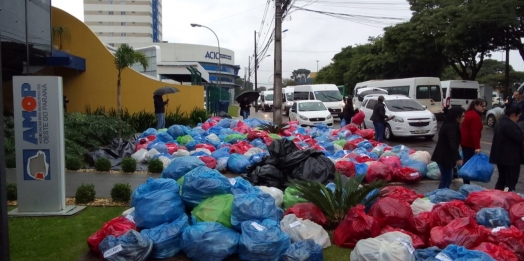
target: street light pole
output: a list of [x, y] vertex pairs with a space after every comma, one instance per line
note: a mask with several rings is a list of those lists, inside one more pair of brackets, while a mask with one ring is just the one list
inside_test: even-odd
[[[257, 48], [256, 29], [254, 32], [254, 88], [256, 92], [258, 92], [257, 73], [258, 61]], [[258, 112], [258, 106], [259, 108], [258, 102], [258, 98], [255, 102], [255, 112]]]
[[315, 61], [317, 62], [317, 74], [318, 72], [318, 66], [319, 60]]
[[210, 28], [209, 27], [198, 24], [196, 24], [192, 23], [191, 26], [194, 27], [202, 27], [207, 29], [211, 31], [215, 36], [217, 40], [218, 48], [218, 68], [217, 81], [216, 81], [219, 88], [219, 95], [220, 95], [219, 99], [221, 99], [221, 86], [220, 88], [221, 80], [220, 81], [221, 73], [221, 52], [219, 39], [216, 33]]
[[275, 22], [274, 55], [274, 98], [273, 115], [273, 120], [275, 124], [282, 124], [282, 29], [281, 27], [282, 23], [283, 11], [282, 5], [284, 1], [288, 4], [288, 0], [280, 0], [275, 0]]

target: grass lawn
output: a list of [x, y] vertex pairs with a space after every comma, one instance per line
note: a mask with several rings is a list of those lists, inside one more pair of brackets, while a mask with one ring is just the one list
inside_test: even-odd
[[[53, 217], [31, 218], [9, 218], [9, 224], [10, 246], [11, 260], [18, 261], [47, 261], [66, 260], [75, 261], [79, 259], [88, 249], [86, 241], [88, 237], [101, 228], [104, 223], [113, 218], [121, 214], [127, 208], [123, 207], [89, 207], [76, 216], [70, 217]], [[325, 261], [330, 261], [349, 260], [350, 249], [340, 248], [334, 245], [324, 251]], [[7, 207], [11, 210], [15, 207]]]

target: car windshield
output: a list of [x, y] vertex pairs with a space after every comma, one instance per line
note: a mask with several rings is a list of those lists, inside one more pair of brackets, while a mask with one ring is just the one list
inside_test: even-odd
[[293, 101], [294, 95], [293, 93], [286, 93], [286, 100], [289, 101]]
[[265, 95], [265, 100], [270, 101], [274, 100], [273, 99], [273, 94], [267, 94], [269, 95]]
[[319, 102], [306, 102], [304, 103], [299, 103], [298, 105], [299, 111], [322, 111], [326, 110], [326, 108], [323, 103]]
[[393, 112], [410, 111], [423, 111], [426, 109], [423, 107], [417, 102], [413, 100], [403, 99], [399, 100], [386, 100], [385, 103], [388, 109]]
[[316, 91], [314, 92], [317, 100], [319, 100], [323, 102], [332, 102], [341, 101], [343, 100], [342, 96], [338, 90], [334, 90], [332, 91]]

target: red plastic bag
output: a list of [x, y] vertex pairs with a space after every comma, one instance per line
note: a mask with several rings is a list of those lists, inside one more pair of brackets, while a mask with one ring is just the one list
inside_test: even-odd
[[374, 139], [375, 133], [375, 131], [371, 129], [362, 129], [364, 130], [359, 130], [355, 133], [358, 135], [359, 135], [365, 139], [370, 140]]
[[367, 155], [361, 155], [363, 154], [359, 155], [355, 157], [355, 161], [358, 163], [372, 162], [376, 161], [375, 159]]
[[356, 125], [352, 124], [348, 124], [346, 125], [340, 129], [343, 130], [348, 130], [352, 133], [356, 133], [354, 132], [358, 131], [358, 127]]
[[511, 206], [519, 203], [524, 202], [524, 197], [522, 197], [516, 193], [512, 192], [507, 192], [491, 189], [486, 190], [478, 191], [470, 193], [465, 202], [469, 206], [475, 211], [478, 212], [480, 209], [485, 208], [501, 207], [508, 211], [509, 211]]
[[425, 196], [416, 193], [416, 192], [410, 189], [400, 186], [385, 186], [381, 191], [382, 197], [389, 197], [408, 202], [410, 204], [412, 204], [414, 200], [418, 198], [422, 198]]
[[364, 141], [364, 139], [362, 138], [358, 138], [347, 142], [344, 146], [343, 149], [346, 150], [355, 150], [358, 146], [359, 143]]
[[445, 226], [452, 222], [455, 219], [467, 217], [475, 219], [476, 217], [476, 212], [472, 210], [466, 205], [462, 201], [456, 200], [452, 200], [452, 201], [444, 203], [437, 204], [433, 206], [431, 213], [431, 222], [430, 220], [431, 227], [441, 226]]
[[[364, 112], [360, 111], [354, 115], [351, 120], [351, 122], [357, 125], [361, 125], [362, 124], [365, 117], [365, 116]], [[349, 123], [348, 125], [350, 125]]]
[[287, 210], [284, 214], [284, 216], [290, 214], [295, 214], [298, 218], [307, 219], [312, 221], [321, 226], [323, 226], [327, 223], [327, 219], [323, 213], [317, 206], [312, 203], [307, 202], [309, 203], [298, 203], [287, 209]]
[[430, 216], [430, 212], [423, 212], [419, 214], [414, 216], [413, 221], [414, 219], [414, 225], [412, 231], [422, 239], [423, 239], [426, 243], [429, 238], [430, 233], [431, 229], [430, 222], [431, 218]]
[[217, 163], [216, 159], [210, 156], [199, 156], [199, 159], [206, 164], [206, 167], [213, 169], [216, 167]]
[[392, 168], [393, 169], [398, 169], [402, 167], [402, 165], [399, 157], [395, 156], [387, 156], [383, 157], [380, 157], [378, 161]]
[[289, 125], [299, 125], [299, 122], [297, 121], [290, 121], [286, 123]]
[[203, 149], [207, 149], [211, 152], [213, 152], [217, 149], [215, 147], [209, 144], [197, 144], [195, 148], [196, 149], [202, 148]]
[[372, 238], [378, 236], [380, 233], [380, 225], [378, 221], [373, 217], [366, 215], [365, 211], [365, 207], [361, 205], [357, 205], [349, 210], [345, 218], [335, 230], [333, 236], [334, 243], [338, 246], [349, 248], [354, 248], [357, 242], [362, 239]]
[[522, 221], [522, 219], [524, 216], [524, 202], [520, 202], [510, 207], [509, 213], [510, 215], [510, 219], [512, 224], [520, 220]]
[[147, 140], [151, 142], [155, 140], [156, 140], [156, 135], [150, 135], [146, 137]]
[[170, 155], [176, 152], [179, 148], [177, 144], [172, 142], [168, 142], [167, 141], [166, 146]]
[[524, 237], [523, 233], [513, 226], [509, 228], [489, 228], [481, 227], [485, 235], [485, 241], [503, 246], [514, 253], [520, 260], [524, 260]]
[[318, 144], [314, 144], [309, 148], [314, 149], [320, 151], [326, 151], [326, 150], [325, 148], [321, 146], [317, 143]]
[[392, 176], [392, 180], [396, 182], [412, 183], [416, 183], [420, 181], [422, 178], [422, 176], [419, 171], [416, 170], [408, 167], [403, 167], [399, 169], [394, 169]]
[[[148, 145], [152, 142], [148, 141], [146, 140], [148, 139], [141, 139], [139, 143], [136, 144], [135, 148], [135, 152], [141, 149], [145, 149], [147, 150]], [[145, 141], [143, 144], [142, 141]]]
[[293, 135], [292, 130], [288, 129], [283, 129], [285, 130], [281, 130], [279, 133], [280, 136], [284, 136], [288, 137]]
[[470, 249], [477, 246], [484, 241], [484, 235], [481, 228], [479, 227], [474, 219], [467, 217], [455, 219], [447, 225], [443, 227], [441, 226], [433, 227], [430, 233], [430, 242], [429, 242], [431, 246], [436, 246], [441, 249], [445, 249], [448, 245], [453, 244], [466, 247], [466, 248]]
[[387, 197], [383, 197], [378, 199], [369, 210], [368, 215], [375, 217], [379, 222], [383, 226], [388, 225], [395, 228], [399, 228], [407, 230], [411, 230], [413, 226], [414, 222], [413, 217], [413, 213], [410, 206], [407, 202], [403, 201], [393, 198]]
[[235, 153], [244, 155], [242, 154], [246, 153], [250, 148], [254, 147], [245, 141], [240, 141], [235, 144], [231, 145], [229, 150], [230, 154], [234, 154]]
[[516, 255], [505, 247], [504, 246], [486, 242], [482, 242], [481, 244], [470, 250], [477, 250], [485, 253], [492, 257], [492, 258], [496, 260], [509, 261], [517, 261], [519, 260]]
[[387, 227], [382, 228], [380, 232], [381, 235], [389, 232], [393, 232], [398, 231], [403, 233], [411, 237], [412, 238], [413, 246], [416, 249], [425, 248], [425, 246], [426, 244], [422, 238], [411, 232], [402, 229], [394, 228], [389, 226], [385, 226]]
[[268, 136], [268, 134], [266, 132], [254, 130], [250, 130], [248, 133], [247, 140], [252, 141], [258, 138], [260, 138]]
[[355, 165], [354, 163], [350, 161], [340, 160], [335, 165], [336, 171], [341, 173], [342, 174], [347, 177], [355, 177], [356, 173]]
[[370, 165], [369, 165], [366, 176], [366, 181], [369, 183], [376, 180], [387, 180], [388, 182], [392, 180], [392, 175], [393, 173], [390, 167], [380, 162], [375, 162]]
[[96, 232], [87, 239], [87, 243], [92, 252], [97, 253], [102, 259], [102, 255], [98, 248], [100, 243], [108, 236], [111, 235], [118, 237], [126, 233], [127, 231], [136, 229], [135, 223], [124, 217], [120, 216], [111, 220], [104, 224], [102, 228]]
[[202, 129], [207, 131], [208, 130], [212, 127], [216, 125], [216, 123], [214, 124], [211, 122], [207, 121], [202, 125]]
[[[238, 122], [240, 123], [236, 126], [238, 127], [233, 128], [233, 130], [239, 132], [243, 134], [249, 133], [250, 130], [251, 132], [251, 128], [247, 125], [246, 125], [241, 122]], [[243, 124], [240, 124], [241, 123]]]

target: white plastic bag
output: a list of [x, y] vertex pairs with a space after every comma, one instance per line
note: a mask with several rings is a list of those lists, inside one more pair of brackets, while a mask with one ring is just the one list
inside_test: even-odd
[[275, 199], [275, 205], [280, 208], [282, 207], [283, 199], [284, 196], [283, 191], [277, 188], [264, 186], [258, 186], [258, 187], [261, 191], [270, 195]]
[[209, 141], [219, 143], [220, 141], [219, 137], [215, 134], [211, 134], [205, 137], [209, 140]]
[[331, 242], [328, 233], [319, 225], [309, 220], [305, 220], [298, 218], [293, 214], [289, 214], [284, 217], [280, 223], [282, 231], [286, 232], [290, 237], [293, 242], [303, 241], [309, 239], [314, 239], [315, 243], [320, 245], [324, 248], [331, 246]]
[[244, 152], [244, 156], [246, 156], [248, 158], [252, 156], [253, 155], [257, 154], [264, 153], [264, 150], [260, 148], [254, 147], [256, 148], [251, 148], [247, 151], [246, 152], [245, 154]]
[[416, 261], [413, 254], [414, 250], [411, 237], [403, 233], [395, 231], [386, 233], [375, 238], [370, 238], [358, 241], [350, 256], [350, 260], [355, 261]]
[[425, 199], [418, 198], [411, 204], [411, 208], [414, 215], [417, 215], [423, 212], [430, 212], [435, 204], [431, 203], [430, 201]]
[[146, 161], [150, 161], [154, 156], [160, 154], [160, 152], [159, 152], [154, 148], [150, 150], [146, 153], [145, 158]]
[[157, 158], [163, 163], [163, 165], [164, 169], [168, 167], [172, 160], [167, 157], [163, 156], [161, 156]]
[[137, 151], [133, 154], [132, 153], [131, 157], [136, 160], [137, 163], [144, 163], [146, 160], [147, 149], [141, 148], [143, 149], [141, 149]]
[[435, 162], [433, 162], [427, 165], [427, 178], [435, 180], [439, 180], [441, 179], [441, 175], [440, 170], [437, 163]]
[[227, 163], [229, 159], [229, 157], [222, 157], [217, 160], [217, 164], [215, 168], [216, 170], [221, 171], [225, 171], [227, 168]]
[[135, 208], [133, 207], [127, 210], [122, 213], [122, 216], [131, 221], [134, 223], [134, 216]]
[[343, 150], [343, 146], [342, 148], [341, 146], [337, 144], [333, 144], [334, 146], [334, 151], [337, 152]]
[[199, 151], [201, 151], [207, 154], [207, 155], [211, 155], [211, 151], [209, 149], [203, 148], [198, 148], [193, 151], [189, 152], [189, 155], [193, 155], [195, 153]]
[[172, 156], [177, 157], [190, 156], [189, 151], [182, 149], [180, 149], [178, 150], [172, 154]]
[[413, 160], [423, 162], [427, 165], [431, 162], [431, 156], [429, 152], [425, 151], [416, 151], [416, 152], [410, 155], [409, 158]]

